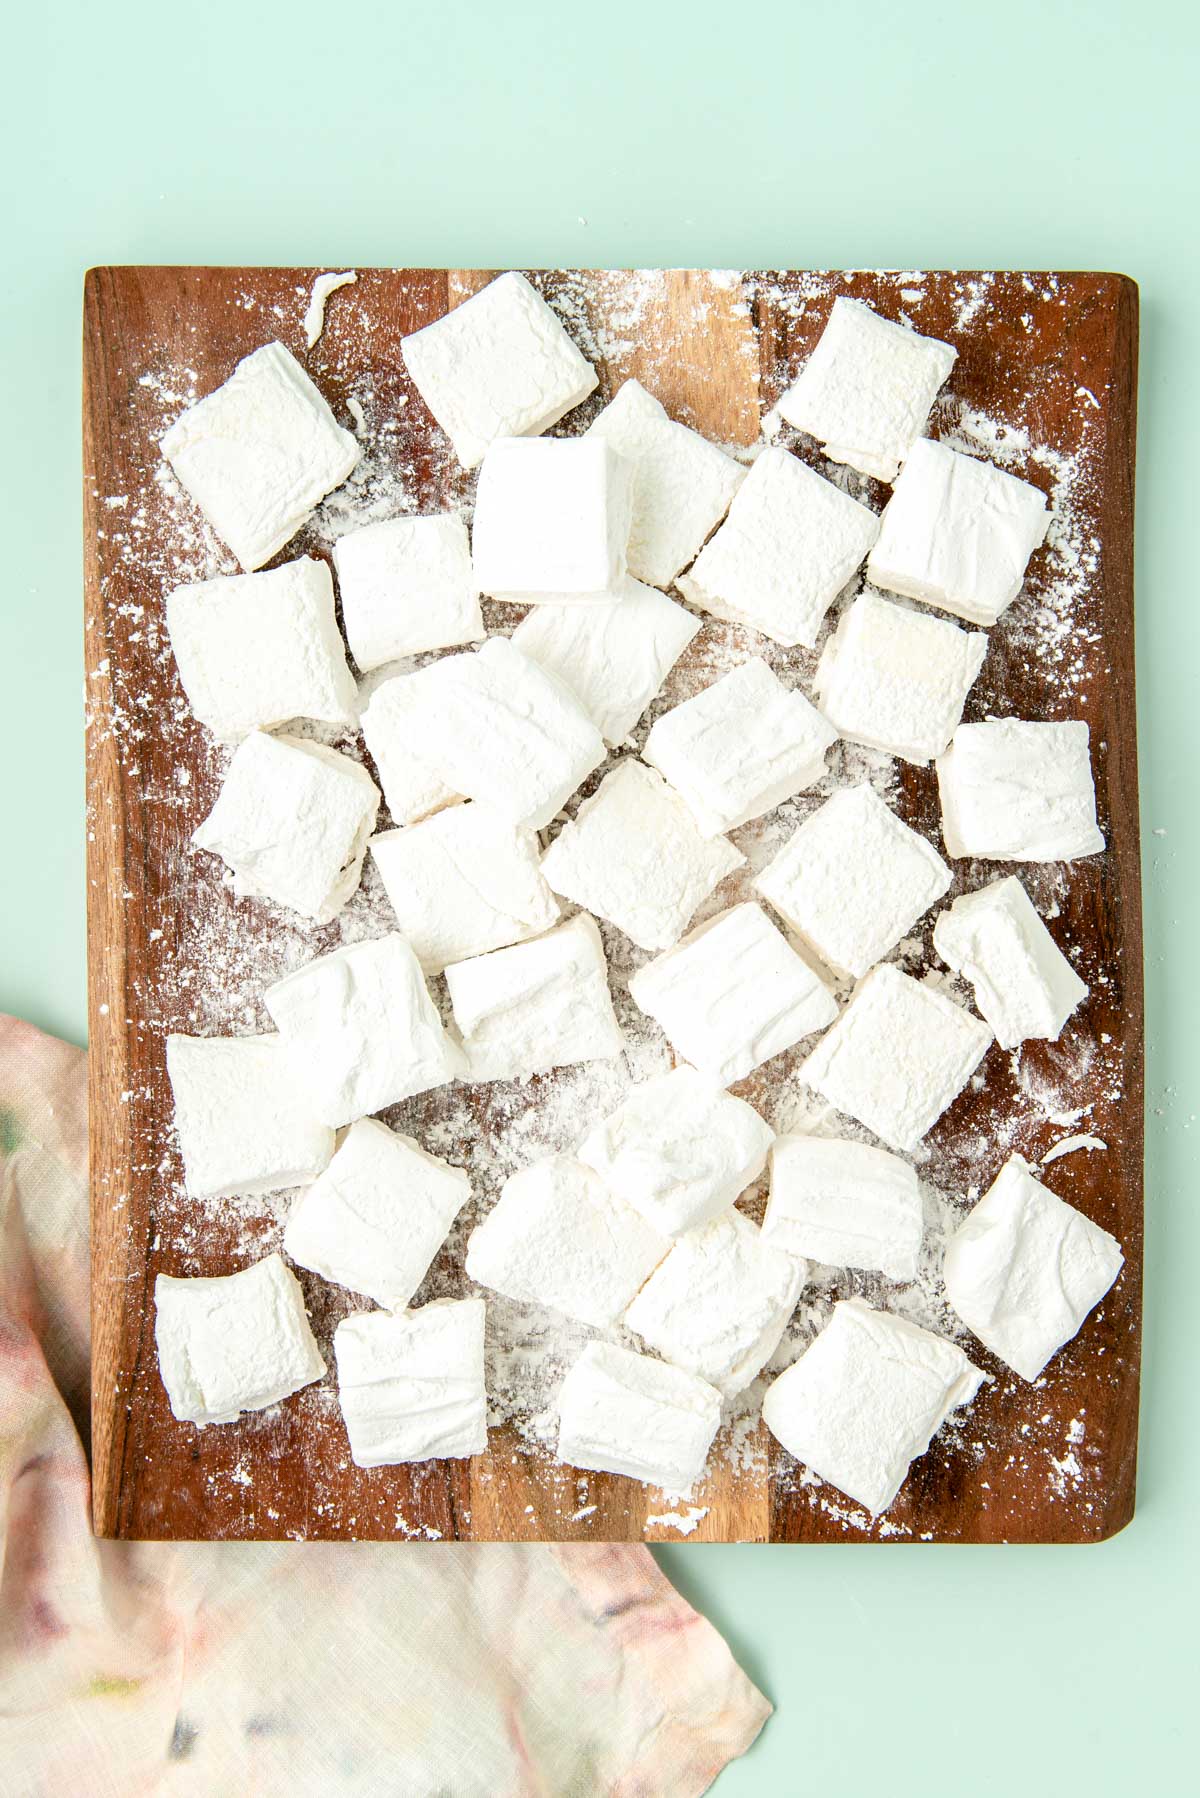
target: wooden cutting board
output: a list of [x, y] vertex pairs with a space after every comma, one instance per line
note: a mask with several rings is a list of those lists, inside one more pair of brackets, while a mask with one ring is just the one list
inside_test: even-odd
[[[84, 471], [88, 700], [88, 837], [94, 1356], [93, 1431], [95, 1530], [120, 1537], [577, 1539], [1078, 1541], [1105, 1538], [1127, 1523], [1134, 1505], [1142, 1242], [1142, 1003], [1132, 569], [1137, 290], [1125, 277], [1099, 274], [549, 273], [535, 276], [601, 374], [604, 398], [634, 373], [679, 417], [729, 445], [745, 445], [818, 337], [835, 293], [853, 294], [958, 346], [960, 360], [930, 428], [995, 457], [1060, 499], [1055, 541], [1033, 558], [1027, 591], [997, 628], [966, 714], [1089, 720], [1106, 853], [1068, 867], [1022, 871], [1093, 991], [1061, 1042], [989, 1053], [980, 1090], [967, 1089], [933, 1131], [931, 1171], [960, 1212], [1014, 1149], [1036, 1162], [1059, 1138], [1087, 1132], [1107, 1145], [1054, 1161], [1047, 1183], [1119, 1237], [1127, 1259], [1121, 1281], [1039, 1383], [1027, 1386], [967, 1340], [993, 1382], [918, 1464], [888, 1516], [874, 1523], [833, 1489], [808, 1479], [750, 1418], [718, 1443], [707, 1484], [683, 1507], [626, 1480], [559, 1469], [519, 1420], [492, 1429], [490, 1453], [470, 1461], [359, 1471], [349, 1460], [331, 1375], [270, 1412], [202, 1431], [173, 1421], [157, 1374], [151, 1297], [156, 1273], [228, 1273], [278, 1242], [285, 1201], [198, 1208], [183, 1197], [163, 1059], [167, 1031], [266, 1029], [257, 994], [279, 965], [337, 946], [338, 926], [304, 929], [274, 908], [232, 899], [214, 858], [192, 854], [187, 840], [216, 795], [222, 760], [184, 705], [163, 628], [164, 589], [202, 573], [209, 549], [197, 514], [164, 476], [155, 440], [188, 401], [220, 384], [243, 355], [275, 336], [301, 357], [344, 424], [355, 420], [368, 445], [355, 505], [395, 511], [398, 469], [410, 504], [427, 510], [461, 502], [470, 492], [404, 372], [399, 340], [484, 284], [485, 271], [367, 271], [331, 301], [324, 337], [306, 356], [301, 322], [316, 270], [114, 268], [91, 271], [84, 295]], [[661, 703], [712, 677], [730, 655], [762, 653], [793, 679], [809, 676], [814, 659], [708, 619]], [[935, 776], [901, 765], [895, 797], [903, 816], [937, 841]], [[305, 1292], [324, 1348], [336, 1319], [360, 1302], [304, 1275]], [[738, 1089], [767, 1109], [793, 1086], [794, 1056], [779, 1057]], [[444, 1124], [444, 1089], [387, 1115], [418, 1135]], [[478, 1088], [473, 1130], [498, 1136], [512, 1116]], [[462, 1246], [436, 1264], [422, 1297], [455, 1289]], [[326, 554], [336, 517], [286, 549]], [[958, 865], [973, 887], [1009, 869]], [[518, 1103], [552, 1104], [555, 1089], [541, 1080]], [[873, 1291], [870, 1276], [845, 1277], [836, 1291]], [[808, 442], [796, 450], [831, 473]]]

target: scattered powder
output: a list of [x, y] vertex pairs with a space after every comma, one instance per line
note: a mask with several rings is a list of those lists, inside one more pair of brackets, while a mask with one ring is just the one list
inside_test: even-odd
[[648, 1515], [643, 1522], [646, 1529], [655, 1526], [672, 1528], [684, 1536], [692, 1534], [699, 1523], [708, 1513], [709, 1507], [688, 1506], [684, 1512], [668, 1512]]

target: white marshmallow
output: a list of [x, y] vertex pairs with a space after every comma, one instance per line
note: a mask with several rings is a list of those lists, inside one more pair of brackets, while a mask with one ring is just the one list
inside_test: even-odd
[[814, 697], [831, 724], [848, 740], [892, 753], [921, 766], [945, 749], [962, 715], [965, 700], [986, 656], [987, 637], [891, 602], [868, 590], [860, 594], [844, 612], [823, 650], [814, 679]]
[[856, 1142], [801, 1135], [781, 1135], [772, 1149], [770, 1194], [762, 1235], [773, 1247], [835, 1267], [876, 1270], [897, 1281], [912, 1281], [917, 1275], [923, 1230], [923, 1216], [917, 1176], [911, 1164], [884, 1150]]
[[628, 546], [628, 562], [631, 573], [656, 586], [667, 587], [693, 558], [724, 515], [746, 472], [731, 456], [689, 428], [668, 418], [665, 408], [635, 379], [627, 379], [584, 434], [603, 438], [634, 465], [632, 520]]
[[929, 843], [903, 823], [866, 783], [838, 791], [805, 821], [755, 879], [754, 886], [804, 942], [832, 971], [863, 977], [951, 885], [952, 873]]
[[416, 823], [461, 800], [463, 796], [450, 787], [419, 752], [423, 737], [420, 721], [410, 715], [404, 688], [405, 676], [397, 676], [380, 683], [363, 714], [361, 724], [366, 747], [374, 760], [385, 800], [394, 823], [399, 826]]
[[720, 1422], [720, 1394], [704, 1380], [667, 1364], [600, 1340], [589, 1343], [565, 1377], [559, 1393], [560, 1423], [557, 1454], [560, 1461], [579, 1468], [622, 1474], [668, 1492], [687, 1493], [704, 1472], [708, 1453]]
[[381, 796], [363, 766], [317, 742], [252, 732], [235, 751], [213, 809], [191, 837], [195, 847], [216, 853], [232, 871], [236, 893], [269, 898], [323, 924], [334, 918], [356, 889]]
[[650, 729], [643, 755], [683, 796], [704, 834], [714, 837], [766, 812], [818, 780], [824, 772], [824, 756], [838, 734], [800, 692], [787, 690], [764, 661], [753, 657], [693, 697], [659, 717]]
[[218, 535], [247, 571], [259, 568], [289, 542], [324, 497], [343, 482], [359, 460], [360, 449], [352, 434], [338, 426], [330, 409], [303, 369], [283, 345], [273, 341], [244, 358], [223, 385], [183, 413], [160, 439], [160, 450]]
[[522, 1169], [506, 1181], [498, 1201], [469, 1239], [465, 1265], [470, 1278], [512, 1299], [547, 1307], [601, 1329], [613, 1325], [671, 1246], [634, 1209], [619, 1199], [591, 1169], [567, 1157], [553, 1157]]
[[770, 1385], [763, 1404], [763, 1420], [784, 1448], [813, 1472], [876, 1515], [890, 1508], [913, 1461], [923, 1454], [950, 1414], [973, 1400], [984, 1377], [956, 1345], [896, 1315], [875, 1310], [858, 1298], [836, 1303], [830, 1321], [806, 1352]]
[[941, 608], [982, 626], [992, 626], [1020, 591], [1028, 560], [1045, 538], [1050, 516], [1043, 494], [1035, 487], [998, 468], [924, 437], [914, 442], [882, 516], [880, 534], [867, 562], [867, 578], [880, 587]]
[[814, 646], [824, 613], [861, 564], [878, 533], [879, 518], [780, 447], [762, 451], [735, 497], [726, 520], [701, 551], [690, 571], [676, 582], [684, 597], [712, 615], [757, 629], [784, 646]]
[[271, 729], [298, 717], [351, 726], [357, 722], [357, 693], [337, 627], [332, 579], [325, 563], [304, 556], [271, 571], [215, 579], [176, 588], [166, 600], [166, 622], [181, 681], [193, 714], [219, 738], [233, 742], [255, 728]]
[[755, 1067], [832, 1022], [838, 1010], [830, 991], [754, 903], [742, 903], [701, 924], [675, 946], [639, 970], [630, 979], [629, 990], [637, 1005], [660, 1025], [676, 1052], [725, 1086], [744, 1078]]
[[399, 1312], [412, 1300], [471, 1190], [467, 1174], [422, 1150], [412, 1138], [395, 1133], [374, 1119], [361, 1119], [350, 1127], [326, 1171], [296, 1200], [287, 1221], [282, 1244], [293, 1261], [330, 1281], [367, 1296], [386, 1309]]
[[505, 437], [491, 445], [480, 469], [473, 522], [474, 573], [482, 591], [501, 601], [610, 601], [624, 584], [632, 499], [633, 466], [601, 440]]
[[806, 1059], [797, 1076], [837, 1109], [858, 1120], [895, 1150], [910, 1152], [962, 1090], [989, 1048], [993, 1034], [982, 1022], [929, 985], [906, 976], [889, 963], [878, 965], [859, 985], [845, 1011]]
[[438, 320], [401, 340], [405, 366], [426, 405], [448, 437], [462, 466], [474, 469], [497, 436], [534, 435], [549, 429], [596, 388], [599, 378], [572, 342], [553, 311], [522, 275], [509, 271]]
[[334, 1151], [333, 1130], [315, 1120], [305, 1097], [299, 1093], [279, 1037], [272, 1035], [233, 1038], [169, 1035], [166, 1042], [166, 1063], [174, 1101], [174, 1120], [182, 1157], [187, 1194], [198, 1199], [263, 1194], [308, 1183], [326, 1167]]
[[347, 640], [358, 668], [365, 672], [397, 659], [432, 650], [481, 641], [485, 633], [476, 584], [473, 577], [466, 525], [456, 513], [388, 519], [361, 526], [338, 539], [333, 549]]
[[724, 1091], [712, 1078], [690, 1067], [680, 1066], [633, 1088], [616, 1111], [589, 1132], [578, 1150], [579, 1159], [595, 1170], [612, 1190], [637, 1209], [662, 1235], [676, 1237], [723, 1214], [763, 1169], [774, 1134], [752, 1106]]
[[398, 923], [426, 972], [438, 972], [447, 965], [535, 936], [559, 922], [560, 908], [539, 870], [539, 848], [535, 834], [513, 825], [484, 805], [470, 803], [451, 807], [422, 822], [375, 836], [370, 846]]
[[1013, 1155], [947, 1244], [944, 1272], [947, 1295], [959, 1317], [989, 1350], [1027, 1381], [1036, 1380], [1055, 1353], [1076, 1335], [1088, 1315], [1110, 1289], [1124, 1265], [1121, 1247], [1113, 1236], [1040, 1184], [1020, 1155]]
[[674, 1364], [706, 1380], [728, 1397], [739, 1392], [755, 1378], [778, 1345], [808, 1272], [807, 1264], [765, 1242], [757, 1226], [735, 1209], [682, 1236], [627, 1309], [625, 1324]]
[[584, 912], [539, 938], [447, 967], [446, 978], [456, 1022], [468, 1060], [470, 1081], [520, 1080], [556, 1066], [619, 1055], [623, 1040], [612, 1007], [603, 948], [596, 922]]
[[970, 856], [1012, 861], [1071, 860], [1103, 851], [1104, 838], [1097, 825], [1087, 723], [1083, 721], [1043, 723], [1007, 719], [960, 726], [948, 750], [936, 760], [944, 843], [951, 857]]
[[264, 1410], [325, 1375], [326, 1367], [309, 1324], [299, 1283], [276, 1253], [230, 1276], [182, 1279], [158, 1274], [155, 1284], [155, 1335], [161, 1376], [175, 1418], [199, 1425], [233, 1423], [242, 1412]]
[[393, 934], [348, 945], [312, 961], [265, 990], [263, 1003], [278, 1028], [299, 1085], [308, 1091], [316, 1115], [335, 1129], [455, 1078], [464, 1067], [457, 1047], [446, 1034], [411, 947], [401, 935]]
[[797, 379], [779, 401], [777, 409], [786, 422], [818, 439], [830, 459], [890, 483], [925, 427], [935, 397], [953, 367], [958, 352], [948, 344], [884, 319], [862, 302], [838, 296], [817, 346]]
[[542, 860], [542, 874], [552, 890], [614, 923], [642, 949], [663, 949], [675, 943], [696, 909], [725, 876], [744, 863], [744, 857], [723, 838], [705, 839], [681, 798], [651, 769], [629, 756], [606, 775], [594, 795], [580, 805], [575, 821], [567, 823]]
[[355, 1465], [369, 1467], [469, 1456], [487, 1451], [484, 1351], [485, 1305], [481, 1299], [435, 1301], [413, 1312], [356, 1312], [342, 1321], [333, 1334], [339, 1400]]
[[1087, 996], [1089, 990], [1054, 941], [1017, 877], [1009, 876], [957, 899], [935, 922], [933, 945], [946, 964], [973, 984], [976, 1006], [1003, 1048], [1012, 1048], [1028, 1038], [1056, 1040], [1071, 1013]]

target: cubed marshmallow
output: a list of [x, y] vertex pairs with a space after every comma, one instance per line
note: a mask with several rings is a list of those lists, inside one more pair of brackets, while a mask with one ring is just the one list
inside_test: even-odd
[[993, 1036], [985, 1024], [926, 983], [917, 981], [886, 962], [875, 968], [857, 987], [847, 1008], [802, 1064], [798, 1077], [838, 1110], [856, 1119], [895, 1150], [910, 1153], [961, 1091], [985, 1055]]
[[174, 1101], [174, 1119], [183, 1163], [185, 1188], [191, 1198], [202, 1199], [267, 1193], [309, 1183], [327, 1166], [334, 1151], [333, 1130], [315, 1119], [305, 1096], [299, 1092], [280, 1039], [274, 1035], [231, 1038], [169, 1035], [166, 1044], [166, 1063]]
[[388, 662], [432, 650], [480, 641], [486, 636], [472, 569], [466, 525], [456, 513], [387, 519], [365, 525], [338, 538], [333, 549], [347, 640], [359, 670], [367, 672]]
[[438, 1300], [417, 1310], [398, 1313], [360, 1311], [344, 1319], [333, 1333], [339, 1400], [355, 1464], [361, 1468], [469, 1456], [487, 1451], [487, 1409], [484, 1363], [485, 1304], [481, 1299]]
[[667, 587], [692, 559], [724, 516], [746, 472], [733, 458], [690, 428], [670, 419], [664, 407], [635, 379], [627, 379], [584, 434], [602, 438], [634, 465], [631, 531], [628, 544], [628, 562], [631, 573], [659, 587]]
[[535, 833], [512, 824], [485, 805], [470, 803], [451, 807], [419, 823], [373, 837], [370, 847], [398, 924], [427, 973], [542, 933], [560, 920], [561, 910], [539, 868], [540, 851]]
[[768, 1387], [762, 1416], [774, 1436], [795, 1459], [877, 1516], [891, 1506], [915, 1459], [922, 1456], [951, 1413], [972, 1402], [984, 1377], [956, 1344], [917, 1326], [899, 1315], [875, 1310], [858, 1298], [836, 1303], [830, 1320], [806, 1352]]
[[591, 1341], [569, 1370], [559, 1392], [558, 1460], [578, 1468], [621, 1474], [670, 1493], [688, 1493], [701, 1476], [720, 1421], [721, 1395], [707, 1382], [683, 1370], [607, 1342]]
[[627, 1309], [625, 1324], [673, 1364], [703, 1378], [728, 1397], [739, 1392], [757, 1376], [777, 1346], [808, 1272], [807, 1264], [765, 1241], [758, 1227], [737, 1210], [732, 1210], [682, 1236]]
[[1060, 951], [1017, 877], [1009, 876], [957, 899], [936, 921], [933, 936], [934, 949], [951, 968], [972, 983], [977, 1010], [993, 1030], [1001, 1047], [1012, 1048], [1028, 1038], [1056, 1040], [1070, 1015], [1087, 996], [1089, 989]]
[[532, 608], [510, 638], [514, 647], [561, 682], [575, 695], [607, 743], [617, 745], [626, 739], [664, 683], [668, 673], [700, 629], [699, 621], [687, 610], [658, 591], [630, 578], [625, 581], [619, 598], [588, 606], [543, 604]]
[[839, 790], [805, 821], [755, 879], [754, 886], [811, 951], [835, 973], [863, 977], [950, 887], [952, 874], [930, 843], [903, 823], [868, 783]]
[[880, 533], [867, 562], [867, 578], [882, 588], [937, 607], [979, 625], [992, 626], [1020, 591], [1029, 559], [1045, 538], [1050, 518], [1044, 495], [1034, 486], [993, 465], [955, 451], [928, 438], [919, 438], [912, 446], [882, 517]]
[[542, 873], [552, 890], [612, 922], [643, 949], [663, 949], [676, 942], [698, 906], [745, 859], [725, 838], [705, 838], [684, 802], [658, 774], [632, 757], [622, 760], [580, 806], [575, 821], [567, 823], [542, 860]]
[[279, 1030], [299, 1086], [308, 1090], [316, 1116], [336, 1129], [414, 1095], [446, 1083], [464, 1071], [460, 1053], [443, 1028], [439, 1012], [428, 994], [418, 959], [404, 937], [395, 933], [351, 944], [314, 960], [267, 988], [262, 1001]]
[[264, 1410], [325, 1375], [326, 1367], [309, 1325], [300, 1284], [276, 1253], [230, 1276], [182, 1279], [158, 1274], [155, 1284], [155, 1335], [161, 1376], [175, 1418], [199, 1425], [233, 1423], [243, 1412]]
[[635, 1086], [616, 1111], [589, 1131], [578, 1151], [579, 1159], [595, 1170], [612, 1190], [637, 1209], [658, 1232], [674, 1238], [723, 1214], [763, 1170], [774, 1133], [753, 1107], [723, 1090], [714, 1079], [686, 1065]]
[[523, 276], [510, 270], [433, 323], [401, 340], [406, 368], [433, 417], [449, 437], [459, 460], [467, 470], [476, 467], [493, 441], [500, 436], [533, 436], [549, 429], [596, 388], [599, 377], [574, 344], [553, 311]]
[[557, 1066], [612, 1057], [622, 1052], [622, 1038], [612, 1006], [605, 958], [598, 927], [590, 916], [582, 912], [539, 938], [447, 967], [446, 977], [455, 1019], [469, 1063], [469, 1080], [521, 1080]]
[[1045, 723], [1007, 719], [960, 726], [948, 750], [936, 760], [944, 843], [950, 856], [1031, 862], [1074, 859], [1103, 851], [1105, 841], [1097, 823], [1088, 726], [1084, 721]]
[[182, 685], [194, 716], [222, 740], [235, 741], [255, 729], [269, 729], [301, 717], [336, 725], [354, 725], [358, 719], [357, 692], [337, 627], [332, 579], [325, 563], [304, 557], [267, 572], [217, 578], [176, 588], [165, 601], [167, 626]]
[[321, 924], [333, 919], [358, 887], [366, 848], [376, 820], [381, 795], [363, 766], [317, 742], [253, 732], [236, 749], [213, 809], [191, 837], [195, 847], [217, 854], [232, 872], [235, 893], [271, 899]]
[[420, 753], [423, 735], [420, 721], [410, 715], [404, 685], [407, 676], [395, 676], [382, 682], [372, 695], [361, 721], [365, 744], [375, 764], [383, 794], [394, 825], [417, 823], [464, 798], [449, 785]]
[[814, 646], [825, 611], [862, 563], [878, 533], [879, 518], [782, 448], [770, 447], [760, 454], [732, 502], [727, 519], [703, 548], [689, 572], [676, 581], [685, 598], [715, 616], [759, 630], [784, 646]]
[[359, 460], [360, 447], [352, 434], [337, 425], [328, 405], [294, 357], [281, 343], [271, 342], [244, 358], [223, 385], [184, 412], [160, 439], [160, 451], [213, 528], [247, 571], [258, 569], [290, 541], [324, 497], [344, 482]]
[[961, 718], [966, 698], [986, 655], [987, 637], [885, 599], [867, 589], [847, 607], [824, 648], [813, 681], [818, 705], [839, 734], [847, 740], [895, 754], [916, 765], [924, 765], [946, 748]]
[[675, 946], [639, 970], [630, 979], [629, 990], [638, 1006], [658, 1023], [679, 1055], [726, 1086], [743, 1078], [763, 1062], [832, 1022], [838, 1009], [828, 988], [755, 904], [743, 903], [728, 909], [694, 929]]
[[787, 690], [764, 661], [753, 657], [693, 697], [659, 717], [652, 726], [643, 752], [645, 760], [662, 774], [683, 797], [706, 836], [727, 832], [766, 812], [817, 781], [824, 772], [824, 756], [838, 734], [800, 692]]
[[482, 591], [500, 601], [610, 602], [627, 578], [626, 549], [630, 526], [633, 466], [602, 440], [505, 437], [491, 445], [480, 469], [473, 524], [474, 573]]
[[830, 1266], [877, 1271], [896, 1281], [912, 1281], [917, 1276], [923, 1231], [923, 1215], [917, 1175], [912, 1165], [887, 1151], [859, 1142], [803, 1135], [782, 1135], [776, 1139], [771, 1156], [770, 1196], [762, 1227], [764, 1240], [777, 1249]]
[[369, 1297], [387, 1310], [402, 1311], [414, 1296], [471, 1190], [466, 1173], [421, 1149], [414, 1139], [394, 1132], [375, 1119], [361, 1119], [350, 1127], [326, 1171], [296, 1200], [287, 1221], [282, 1244], [293, 1261], [328, 1280]]
[[1037, 1181], [1020, 1155], [1013, 1155], [947, 1244], [944, 1267], [946, 1293], [956, 1313], [982, 1344], [1026, 1381], [1036, 1380], [1057, 1351], [1075, 1336], [1090, 1313], [1110, 1289], [1123, 1267], [1123, 1254], [1117, 1239]]
[[778, 402], [777, 410], [788, 423], [819, 440], [829, 458], [887, 483], [895, 480], [898, 469], [925, 428], [935, 398], [955, 363], [957, 352], [948, 344], [885, 319], [859, 300], [837, 297], [820, 339], [798, 378]]
[[562, 1155], [526, 1167], [506, 1180], [498, 1201], [469, 1239], [465, 1265], [470, 1278], [512, 1299], [553, 1309], [601, 1329], [615, 1324], [670, 1246], [637, 1211], [620, 1199], [588, 1166]]

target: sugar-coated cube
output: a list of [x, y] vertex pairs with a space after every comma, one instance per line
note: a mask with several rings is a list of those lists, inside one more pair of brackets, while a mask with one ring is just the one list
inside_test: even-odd
[[707, 1382], [683, 1370], [607, 1342], [591, 1341], [569, 1370], [559, 1392], [558, 1460], [572, 1466], [624, 1475], [668, 1492], [686, 1494], [701, 1476], [720, 1421], [721, 1395]]
[[1045, 723], [1008, 719], [959, 726], [949, 747], [936, 761], [944, 843], [951, 857], [969, 856], [1012, 861], [1070, 860], [1103, 851], [1104, 838], [1097, 824], [1088, 727], [1085, 721]]
[[299, 1282], [276, 1253], [230, 1276], [179, 1279], [160, 1274], [155, 1281], [155, 1337], [161, 1375], [174, 1417], [200, 1426], [233, 1422], [242, 1412], [264, 1410], [325, 1375], [325, 1364], [310, 1327]]
[[438, 1300], [421, 1308], [396, 1314], [383, 1311], [354, 1313], [338, 1325], [333, 1338], [340, 1404], [355, 1465], [371, 1467], [446, 1458], [464, 1458], [487, 1451], [484, 1351], [485, 1304], [481, 1299]]
[[362, 526], [338, 538], [333, 550], [347, 640], [359, 670], [366, 672], [398, 658], [483, 640], [485, 633], [472, 567], [466, 525], [456, 513], [387, 519]]
[[407, 676], [395, 676], [382, 682], [372, 695], [361, 719], [364, 741], [376, 767], [385, 800], [392, 819], [397, 826], [418, 822], [463, 799], [420, 753], [423, 733], [419, 719], [411, 716], [403, 683]]
[[976, 1007], [993, 1030], [1001, 1047], [1012, 1048], [1029, 1037], [1056, 1040], [1071, 1013], [1087, 996], [1089, 989], [1060, 951], [1017, 877], [1011, 876], [960, 897], [935, 922], [933, 945], [946, 964], [973, 984]]
[[624, 584], [632, 498], [633, 465], [599, 439], [538, 439], [507, 437], [492, 444], [480, 469], [473, 524], [474, 574], [483, 593], [509, 601], [610, 601]]
[[183, 1163], [185, 1187], [190, 1197], [202, 1199], [261, 1194], [301, 1185], [313, 1180], [327, 1165], [334, 1151], [333, 1130], [315, 1119], [305, 1096], [299, 1092], [279, 1037], [272, 1035], [231, 1038], [169, 1035], [166, 1044], [166, 1063], [174, 1101], [174, 1120]]
[[911, 1281], [917, 1276], [923, 1231], [923, 1215], [917, 1175], [912, 1165], [887, 1151], [849, 1140], [785, 1134], [776, 1138], [771, 1155], [770, 1197], [762, 1228], [764, 1240], [781, 1250], [834, 1267], [876, 1270], [897, 1281]]

